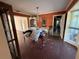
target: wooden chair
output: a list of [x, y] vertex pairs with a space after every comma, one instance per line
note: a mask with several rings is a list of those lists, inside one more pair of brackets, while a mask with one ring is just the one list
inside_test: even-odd
[[27, 37], [28, 38], [31, 36], [32, 32], [32, 30], [28, 30], [24, 32], [23, 31], [24, 37], [24, 43]]

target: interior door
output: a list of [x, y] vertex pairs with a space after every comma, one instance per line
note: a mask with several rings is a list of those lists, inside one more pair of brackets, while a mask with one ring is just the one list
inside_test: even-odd
[[0, 2], [0, 14], [3, 25], [5, 34], [7, 39], [7, 41], [9, 48], [12, 58], [13, 59], [20, 59], [21, 58], [20, 54], [18, 41], [17, 38], [16, 30], [13, 16], [12, 11], [12, 7], [10, 5]]

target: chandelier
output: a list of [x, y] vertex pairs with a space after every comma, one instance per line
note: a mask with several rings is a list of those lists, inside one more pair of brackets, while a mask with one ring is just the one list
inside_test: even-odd
[[36, 16], [37, 20], [39, 20], [39, 12], [38, 11], [39, 7], [36, 7], [37, 11], [37, 15]]

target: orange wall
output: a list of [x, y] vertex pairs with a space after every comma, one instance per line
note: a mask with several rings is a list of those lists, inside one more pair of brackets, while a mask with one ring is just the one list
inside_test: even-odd
[[42, 20], [45, 19], [46, 21], [46, 28], [49, 28], [49, 26], [52, 26], [54, 18], [53, 20], [53, 17], [54, 15], [63, 14], [66, 12], [64, 11], [60, 11], [62, 12], [57, 12], [53, 13], [45, 14], [40, 15], [40, 17], [38, 21], [37, 22], [38, 27], [42, 27]]

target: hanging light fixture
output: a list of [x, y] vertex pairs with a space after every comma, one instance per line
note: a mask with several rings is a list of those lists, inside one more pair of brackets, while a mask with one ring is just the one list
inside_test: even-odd
[[37, 16], [36, 14], [37, 20], [39, 20], [39, 12], [38, 11], [39, 7], [36, 7], [37, 11]]

